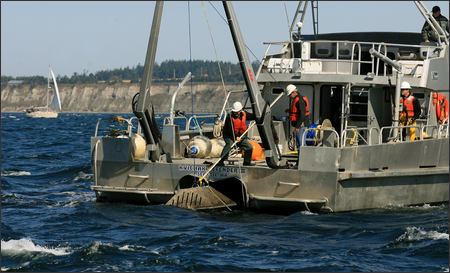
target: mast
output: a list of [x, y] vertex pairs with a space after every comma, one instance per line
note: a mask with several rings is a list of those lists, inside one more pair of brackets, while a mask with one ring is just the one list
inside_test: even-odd
[[236, 51], [249, 96], [253, 112], [255, 116], [257, 128], [261, 138], [265, 153], [267, 165], [271, 168], [279, 168], [286, 164], [282, 159], [279, 151], [277, 145], [274, 140], [272, 128], [272, 117], [270, 108], [262, 96], [257, 82], [255, 79], [254, 72], [247, 54], [244, 41], [238, 25], [234, 10], [230, 1], [223, 1], [223, 4]]
[[46, 100], [46, 109], [48, 112], [49, 102], [49, 92], [51, 88], [50, 85], [50, 76], [51, 78], [50, 72], [51, 68], [49, 64], [49, 67], [47, 81], [47, 85]]
[[153, 106], [150, 99], [150, 93], [153, 69], [155, 60], [157, 46], [160, 27], [163, 8], [163, 1], [156, 1], [151, 31], [149, 39], [144, 68], [144, 74], [141, 82], [139, 94], [138, 92], [133, 99], [132, 106], [133, 112], [137, 117], [142, 128], [152, 162], [158, 160], [159, 156], [162, 151], [159, 142], [161, 138], [161, 134], [154, 118]]

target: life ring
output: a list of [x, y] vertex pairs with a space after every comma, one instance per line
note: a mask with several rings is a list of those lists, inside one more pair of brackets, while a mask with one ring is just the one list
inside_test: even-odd
[[447, 98], [442, 94], [437, 92], [433, 92], [433, 103], [435, 107], [436, 111], [436, 116], [439, 123], [446, 123], [448, 122], [449, 110], [449, 103]]

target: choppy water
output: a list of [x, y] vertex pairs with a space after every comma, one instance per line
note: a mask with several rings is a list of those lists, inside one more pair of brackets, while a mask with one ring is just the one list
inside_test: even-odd
[[448, 205], [388, 208], [376, 210], [320, 215], [308, 213], [298, 213], [287, 216], [259, 214], [247, 212], [231, 212], [199, 213], [171, 207], [96, 203], [94, 194], [89, 187], [93, 183], [90, 163], [90, 136], [94, 133], [96, 120], [100, 117], [106, 119], [113, 115], [73, 114], [61, 114], [59, 119], [28, 119], [22, 114], [1, 113], [1, 124], [2, 163], [1, 172], [1, 271], [8, 271], [445, 271], [449, 271]]

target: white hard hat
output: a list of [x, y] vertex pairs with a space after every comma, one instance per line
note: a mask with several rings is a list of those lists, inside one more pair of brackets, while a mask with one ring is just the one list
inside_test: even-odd
[[292, 92], [297, 90], [296, 86], [291, 84], [289, 84], [286, 89], [286, 95], [289, 96], [290, 96], [290, 95]]
[[242, 104], [240, 103], [242, 102], [237, 101], [233, 103], [232, 110], [230, 111], [234, 112], [238, 112], [242, 110], [243, 108]]
[[409, 83], [405, 81], [404, 80], [401, 84], [401, 89], [411, 89], [411, 87]]

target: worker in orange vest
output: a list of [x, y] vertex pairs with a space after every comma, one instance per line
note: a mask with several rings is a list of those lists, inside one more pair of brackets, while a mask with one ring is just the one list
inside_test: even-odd
[[225, 120], [223, 130], [223, 137], [226, 144], [223, 149], [221, 155], [221, 159], [217, 166], [224, 166], [224, 160], [228, 157], [231, 147], [235, 140], [238, 141], [237, 147], [244, 149], [244, 160], [243, 165], [247, 166], [251, 166], [255, 165], [251, 163], [252, 152], [253, 148], [251, 144], [248, 140], [246, 135], [242, 137], [242, 135], [247, 129], [246, 120], [255, 120], [254, 114], [244, 111], [241, 102], [237, 101], [233, 103], [232, 109], [230, 114], [228, 114]]
[[295, 85], [289, 84], [286, 89], [286, 94], [291, 100], [289, 112], [289, 119], [291, 124], [294, 128], [297, 150], [302, 144], [301, 139], [306, 128], [310, 126], [311, 123], [309, 102], [307, 97], [300, 95]]
[[[401, 83], [401, 88], [402, 96], [399, 103], [403, 106], [400, 115], [400, 121], [401, 125], [406, 126], [416, 126], [416, 119], [418, 119], [421, 113], [421, 107], [419, 101], [411, 93], [411, 85], [405, 81]], [[409, 127], [409, 135], [410, 141], [414, 141], [416, 138], [416, 127]], [[406, 127], [403, 132], [406, 132]]]

